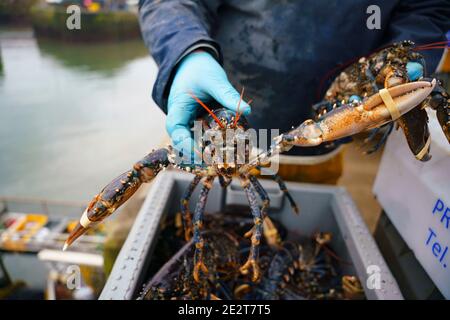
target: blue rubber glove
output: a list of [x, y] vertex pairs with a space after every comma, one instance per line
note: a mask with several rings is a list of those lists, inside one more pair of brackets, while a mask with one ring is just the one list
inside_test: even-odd
[[[240, 95], [228, 80], [225, 71], [220, 65], [209, 53], [202, 51], [195, 51], [183, 58], [178, 67], [171, 86], [168, 101], [168, 112], [166, 122], [166, 129], [172, 140], [174, 148], [183, 153], [183, 162], [188, 163], [193, 160], [197, 163], [202, 163], [198, 155], [194, 150], [195, 144], [191, 132], [192, 123], [195, 119], [198, 111], [202, 108], [194, 99], [190, 93], [192, 93], [207, 105], [213, 98], [224, 107], [233, 111], [237, 110]], [[251, 111], [250, 106], [242, 100], [238, 110], [247, 116]]]
[[408, 76], [410, 81], [415, 81], [422, 77], [423, 75], [423, 65], [417, 62], [408, 62], [406, 66]]

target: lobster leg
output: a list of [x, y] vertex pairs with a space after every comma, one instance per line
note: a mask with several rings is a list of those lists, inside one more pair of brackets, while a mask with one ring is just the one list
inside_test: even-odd
[[184, 228], [185, 234], [185, 240], [188, 241], [190, 240], [192, 233], [192, 216], [189, 207], [189, 202], [193, 192], [198, 184], [201, 180], [203, 178], [199, 175], [196, 175], [186, 190], [185, 193], [182, 198], [181, 203], [181, 211], [183, 219]]
[[213, 176], [208, 176], [203, 182], [203, 186], [200, 193], [199, 200], [196, 206], [194, 216], [193, 225], [194, 231], [193, 233], [195, 246], [194, 265], [193, 276], [195, 281], [198, 282], [200, 281], [200, 271], [206, 273], [209, 271], [203, 261], [204, 240], [201, 234], [201, 230], [203, 222], [203, 217], [207, 200], [208, 194], [212, 186], [214, 178]]
[[267, 212], [270, 205], [270, 200], [268, 194], [255, 176], [249, 176], [249, 179], [256, 192], [257, 192], [260, 197], [262, 201], [261, 212], [262, 217], [265, 218], [267, 217]]
[[278, 174], [274, 173], [271, 177], [278, 183], [280, 189], [285, 195], [289, 201], [293, 211], [295, 212], [293, 213], [299, 214], [299, 209], [295, 201], [288, 190], [284, 182], [280, 176]]
[[84, 212], [79, 222], [69, 235], [62, 250], [66, 250], [68, 246], [72, 244], [75, 240], [85, 233], [92, 227], [102, 221], [111, 214], [135, 193], [142, 183], [149, 182], [158, 174], [160, 170], [170, 165], [169, 157], [170, 151], [163, 148], [151, 152], [140, 161], [135, 164], [131, 170], [124, 173], [119, 176], [107, 185], [103, 189], [90, 203]]
[[394, 123], [389, 123], [381, 127], [373, 129], [368, 138], [366, 138], [364, 142], [367, 143], [371, 143], [374, 139], [375, 141], [375, 137], [381, 133], [381, 137], [378, 142], [377, 142], [366, 150], [363, 154], [371, 154], [375, 152], [381, 148], [385, 143], [386, 142], [388, 137], [392, 131], [394, 126]]
[[[261, 211], [261, 215], [263, 220], [263, 231], [267, 242], [271, 245], [275, 246], [281, 243], [281, 239], [277, 229], [276, 228], [268, 215], [268, 209], [270, 206], [270, 199], [266, 191], [258, 180], [255, 176], [250, 175], [249, 178], [252, 185], [254, 189], [261, 199], [262, 201]], [[250, 237], [256, 229], [254, 228], [244, 236]]]
[[253, 189], [251, 189], [251, 184], [249, 178], [245, 176], [240, 176], [241, 184], [246, 193], [247, 198], [250, 206], [254, 221], [254, 231], [251, 238], [251, 246], [249, 256], [247, 260], [244, 264], [240, 269], [242, 274], [248, 274], [249, 269], [253, 269], [252, 281], [256, 282], [260, 277], [260, 271], [258, 263], [259, 255], [259, 248], [263, 226], [261, 212], [256, 199], [256, 196]]
[[[272, 171], [270, 177], [277, 183], [281, 191], [284, 193], [288, 200], [291, 206], [294, 213], [299, 214], [299, 209], [295, 201], [292, 196], [288, 190], [286, 185], [281, 177], [277, 174], [273, 172]], [[258, 170], [261, 170], [261, 167], [257, 167]]]

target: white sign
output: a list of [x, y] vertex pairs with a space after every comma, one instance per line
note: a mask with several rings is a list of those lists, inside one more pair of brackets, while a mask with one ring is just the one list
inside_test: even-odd
[[444, 297], [450, 300], [450, 254], [449, 250], [450, 242], [450, 147], [436, 119], [435, 115], [432, 111], [428, 113], [430, 118], [431, 150], [432, 159], [427, 162], [421, 162], [415, 159], [409, 149], [405, 138], [401, 129], [393, 132], [387, 142], [374, 187], [374, 192], [390, 219], [405, 241]]

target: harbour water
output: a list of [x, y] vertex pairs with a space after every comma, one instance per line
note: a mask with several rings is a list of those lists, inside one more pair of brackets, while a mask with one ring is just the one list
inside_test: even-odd
[[151, 90], [158, 68], [140, 39], [121, 43], [97, 44], [71, 44], [54, 41], [37, 39], [29, 28], [13, 29], [9, 27], [0, 29], [0, 57], [1, 61], [0, 76], [0, 196], [15, 196], [77, 201], [87, 201], [115, 176], [128, 169], [150, 150], [158, 145], [164, 136], [164, 115], [151, 99]]

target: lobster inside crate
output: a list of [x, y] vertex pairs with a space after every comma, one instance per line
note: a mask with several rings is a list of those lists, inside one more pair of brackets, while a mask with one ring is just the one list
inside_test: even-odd
[[[343, 188], [331, 186], [321, 186], [308, 184], [288, 183], [288, 189], [300, 207], [300, 215], [295, 215], [284, 195], [273, 181], [261, 180], [271, 199], [269, 216], [281, 225], [280, 232], [286, 231], [285, 237], [296, 240], [309, 239], [320, 232], [332, 234], [331, 242], [326, 245], [339, 259], [339, 271], [341, 275], [355, 276], [360, 280], [366, 299], [403, 299], [399, 289], [374, 241], [349, 195]], [[164, 260], [155, 248], [163, 245], [168, 229], [163, 228], [171, 225], [175, 233], [174, 221], [180, 209], [180, 201], [193, 175], [168, 170], [157, 177], [143, 205], [115, 264], [100, 299], [135, 299], [145, 297], [145, 289], [148, 297], [149, 284]], [[205, 219], [205, 230], [209, 220], [219, 219], [214, 214], [223, 215], [227, 212], [233, 213], [244, 212], [248, 205], [245, 194], [238, 183], [234, 183], [226, 189], [221, 188], [217, 182], [211, 190], [205, 211], [212, 215]], [[194, 210], [199, 191], [197, 189], [192, 196], [190, 206]], [[257, 295], [251, 296], [243, 294], [244, 298], [254, 297], [265, 298]], [[204, 238], [217, 239], [213, 234]], [[246, 219], [239, 215], [235, 219]], [[248, 217], [251, 218], [248, 208]], [[193, 259], [187, 260], [192, 263]]]

